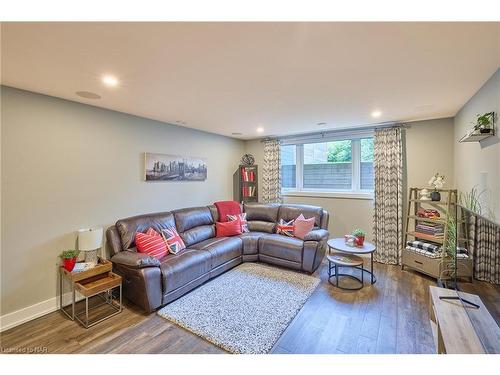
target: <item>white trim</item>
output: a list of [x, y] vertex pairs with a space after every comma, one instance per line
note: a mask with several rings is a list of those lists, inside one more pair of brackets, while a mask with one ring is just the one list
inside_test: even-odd
[[373, 192], [365, 191], [348, 191], [350, 190], [342, 191], [316, 190], [304, 190], [300, 191], [294, 190], [283, 190], [282, 195], [286, 197], [289, 196], [305, 197], [332, 198], [350, 199], [354, 199], [373, 200], [374, 198]]
[[[0, 316], [0, 332], [4, 331], [32, 320], [53, 312], [59, 310], [59, 296], [51, 298], [13, 312]], [[65, 305], [71, 301], [71, 292], [63, 294], [63, 304]], [[77, 293], [76, 302], [84, 298]]]
[[59, 309], [59, 304], [58, 297], [54, 297], [35, 304], [7, 314], [0, 316], [0, 332], [1, 332], [42, 316], [55, 311]]

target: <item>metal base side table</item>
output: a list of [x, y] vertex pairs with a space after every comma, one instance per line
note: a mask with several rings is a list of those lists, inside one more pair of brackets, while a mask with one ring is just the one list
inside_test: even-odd
[[364, 241], [364, 247], [352, 247], [345, 244], [344, 238], [339, 238], [334, 238], [327, 241], [327, 244], [329, 248], [329, 254], [332, 254], [332, 249], [344, 253], [358, 255], [366, 254], [370, 254], [370, 270], [363, 268], [361, 273], [369, 273], [371, 280], [371, 284], [374, 284], [376, 282], [376, 278], [373, 272], [373, 253], [377, 250], [374, 244]]
[[[328, 270], [328, 280], [331, 284], [336, 286], [338, 288], [346, 290], [358, 290], [364, 287], [364, 273], [363, 260], [361, 257], [351, 254], [328, 254], [327, 257], [329, 263]], [[357, 287], [344, 287], [339, 284], [339, 279], [341, 276], [350, 278], [355, 280], [361, 284]], [[347, 267], [359, 270], [361, 271], [361, 276], [360, 278], [350, 274], [342, 273], [338, 270], [342, 267]], [[337, 283], [333, 284], [331, 280], [334, 276]], [[334, 273], [331, 271], [334, 270]]]
[[[112, 267], [111, 262], [100, 259], [98, 264], [91, 269], [80, 272], [69, 272], [61, 266], [59, 270], [60, 293], [59, 298], [60, 308], [64, 314], [68, 316], [71, 320], [76, 320], [82, 324], [86, 329], [105, 320], [121, 312], [122, 310], [122, 277], [111, 272]], [[91, 322], [89, 319], [89, 311], [104, 305], [111, 306], [111, 313], [97, 320]], [[85, 311], [76, 313], [76, 291], [85, 298]], [[64, 285], [64, 281], [70, 284], [71, 303], [63, 305]], [[98, 296], [104, 301], [89, 308], [89, 297]], [[115, 302], [113, 295], [113, 289], [119, 288], [118, 302]], [[70, 313], [67, 311], [71, 305]]]

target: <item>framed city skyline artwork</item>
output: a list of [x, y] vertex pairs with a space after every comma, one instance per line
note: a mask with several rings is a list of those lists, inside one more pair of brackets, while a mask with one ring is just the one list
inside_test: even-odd
[[206, 158], [187, 156], [182, 156], [165, 154], [151, 153], [145, 152], [145, 181], [149, 182], [154, 181], [204, 181], [207, 177], [207, 163]]

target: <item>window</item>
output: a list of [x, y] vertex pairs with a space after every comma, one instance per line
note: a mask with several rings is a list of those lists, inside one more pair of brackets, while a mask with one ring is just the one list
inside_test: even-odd
[[296, 188], [296, 145], [285, 145], [281, 147], [281, 179], [283, 188]]
[[298, 140], [292, 143], [282, 145], [281, 149], [282, 177], [282, 187], [284, 193], [328, 193], [335, 192], [351, 194], [360, 193], [368, 196], [373, 191], [374, 185], [373, 158], [373, 137], [368, 136], [358, 137], [332, 137], [320, 142]]

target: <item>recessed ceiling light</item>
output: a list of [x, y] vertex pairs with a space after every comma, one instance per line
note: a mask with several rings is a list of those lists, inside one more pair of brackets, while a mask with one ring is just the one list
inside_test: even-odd
[[324, 122], [319, 122], [315, 125], [322, 126], [324, 126], [328, 123]]
[[102, 78], [102, 82], [107, 86], [111, 87], [115, 87], [117, 86], [119, 82], [117, 78], [111, 75], [104, 75]]
[[260, 133], [264, 132], [264, 128], [263, 127], [259, 127], [256, 129], [258, 133]]
[[383, 113], [379, 110], [376, 110], [372, 112], [371, 115], [372, 117], [377, 118], [381, 116], [382, 114]]
[[101, 96], [95, 93], [87, 91], [77, 91], [76, 94], [81, 97], [88, 99], [101, 99]]

